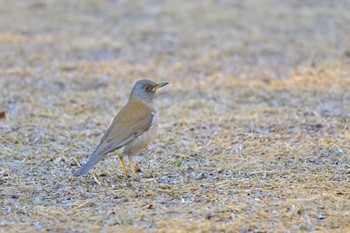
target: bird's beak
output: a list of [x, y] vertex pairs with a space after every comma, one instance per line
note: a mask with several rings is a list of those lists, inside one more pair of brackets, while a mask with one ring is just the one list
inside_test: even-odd
[[153, 89], [154, 91], [170, 83], [168, 82], [160, 82], [156, 84]]

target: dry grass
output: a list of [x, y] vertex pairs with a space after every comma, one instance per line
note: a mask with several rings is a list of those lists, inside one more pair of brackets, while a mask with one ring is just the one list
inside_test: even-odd
[[[27, 1], [0, 1], [0, 112], [6, 110], [7, 120], [0, 119], [0, 232], [52, 231], [57, 232], [148, 232], [293, 232], [297, 231], [318, 232], [350, 232], [349, 138], [350, 96], [350, 52], [349, 1], [261, 1], [187, 1], [180, 4], [174, 1]], [[136, 159], [141, 170], [139, 183], [123, 177], [119, 162], [112, 156], [97, 165], [89, 175], [79, 179], [71, 176], [78, 168], [78, 161], [85, 161], [120, 106], [124, 104], [134, 82], [143, 77], [158, 81], [168, 81], [172, 83], [157, 94], [157, 101], [161, 112], [159, 136], [143, 155]]]

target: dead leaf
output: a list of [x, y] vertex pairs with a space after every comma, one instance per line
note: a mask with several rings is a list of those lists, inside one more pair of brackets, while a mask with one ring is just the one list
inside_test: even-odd
[[6, 119], [6, 112], [5, 111], [1, 111], [0, 114], [0, 119]]

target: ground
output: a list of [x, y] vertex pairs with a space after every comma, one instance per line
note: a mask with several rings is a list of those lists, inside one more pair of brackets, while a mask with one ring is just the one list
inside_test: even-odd
[[[5, 111], [6, 117], [0, 120], [0, 232], [7, 232], [289, 232], [350, 232], [350, 136], [349, 132], [350, 102], [350, 2], [345, 0], [329, 1], [278, 1], [274, 0], [254, 1], [205, 0], [201, 1], [67, 1], [42, 1], [38, 0], [12, 1], [0, 0], [0, 112]], [[156, 139], [142, 155], [134, 159], [140, 169], [140, 182], [124, 176], [117, 157], [112, 156], [101, 162], [85, 176], [78, 178], [72, 176], [87, 159], [120, 107], [125, 104], [134, 82], [142, 78], [171, 82], [157, 93], [156, 101], [160, 111], [160, 128]]]

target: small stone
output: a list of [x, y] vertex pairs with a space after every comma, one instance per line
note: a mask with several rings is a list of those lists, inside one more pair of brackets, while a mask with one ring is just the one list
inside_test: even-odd
[[337, 150], [336, 148], [334, 152], [335, 154], [335, 155], [339, 156], [344, 154], [344, 152], [341, 148], [337, 148]]
[[317, 219], [318, 219], [322, 220], [326, 218], [326, 216], [324, 214], [320, 213], [318, 214], [317, 215]]

